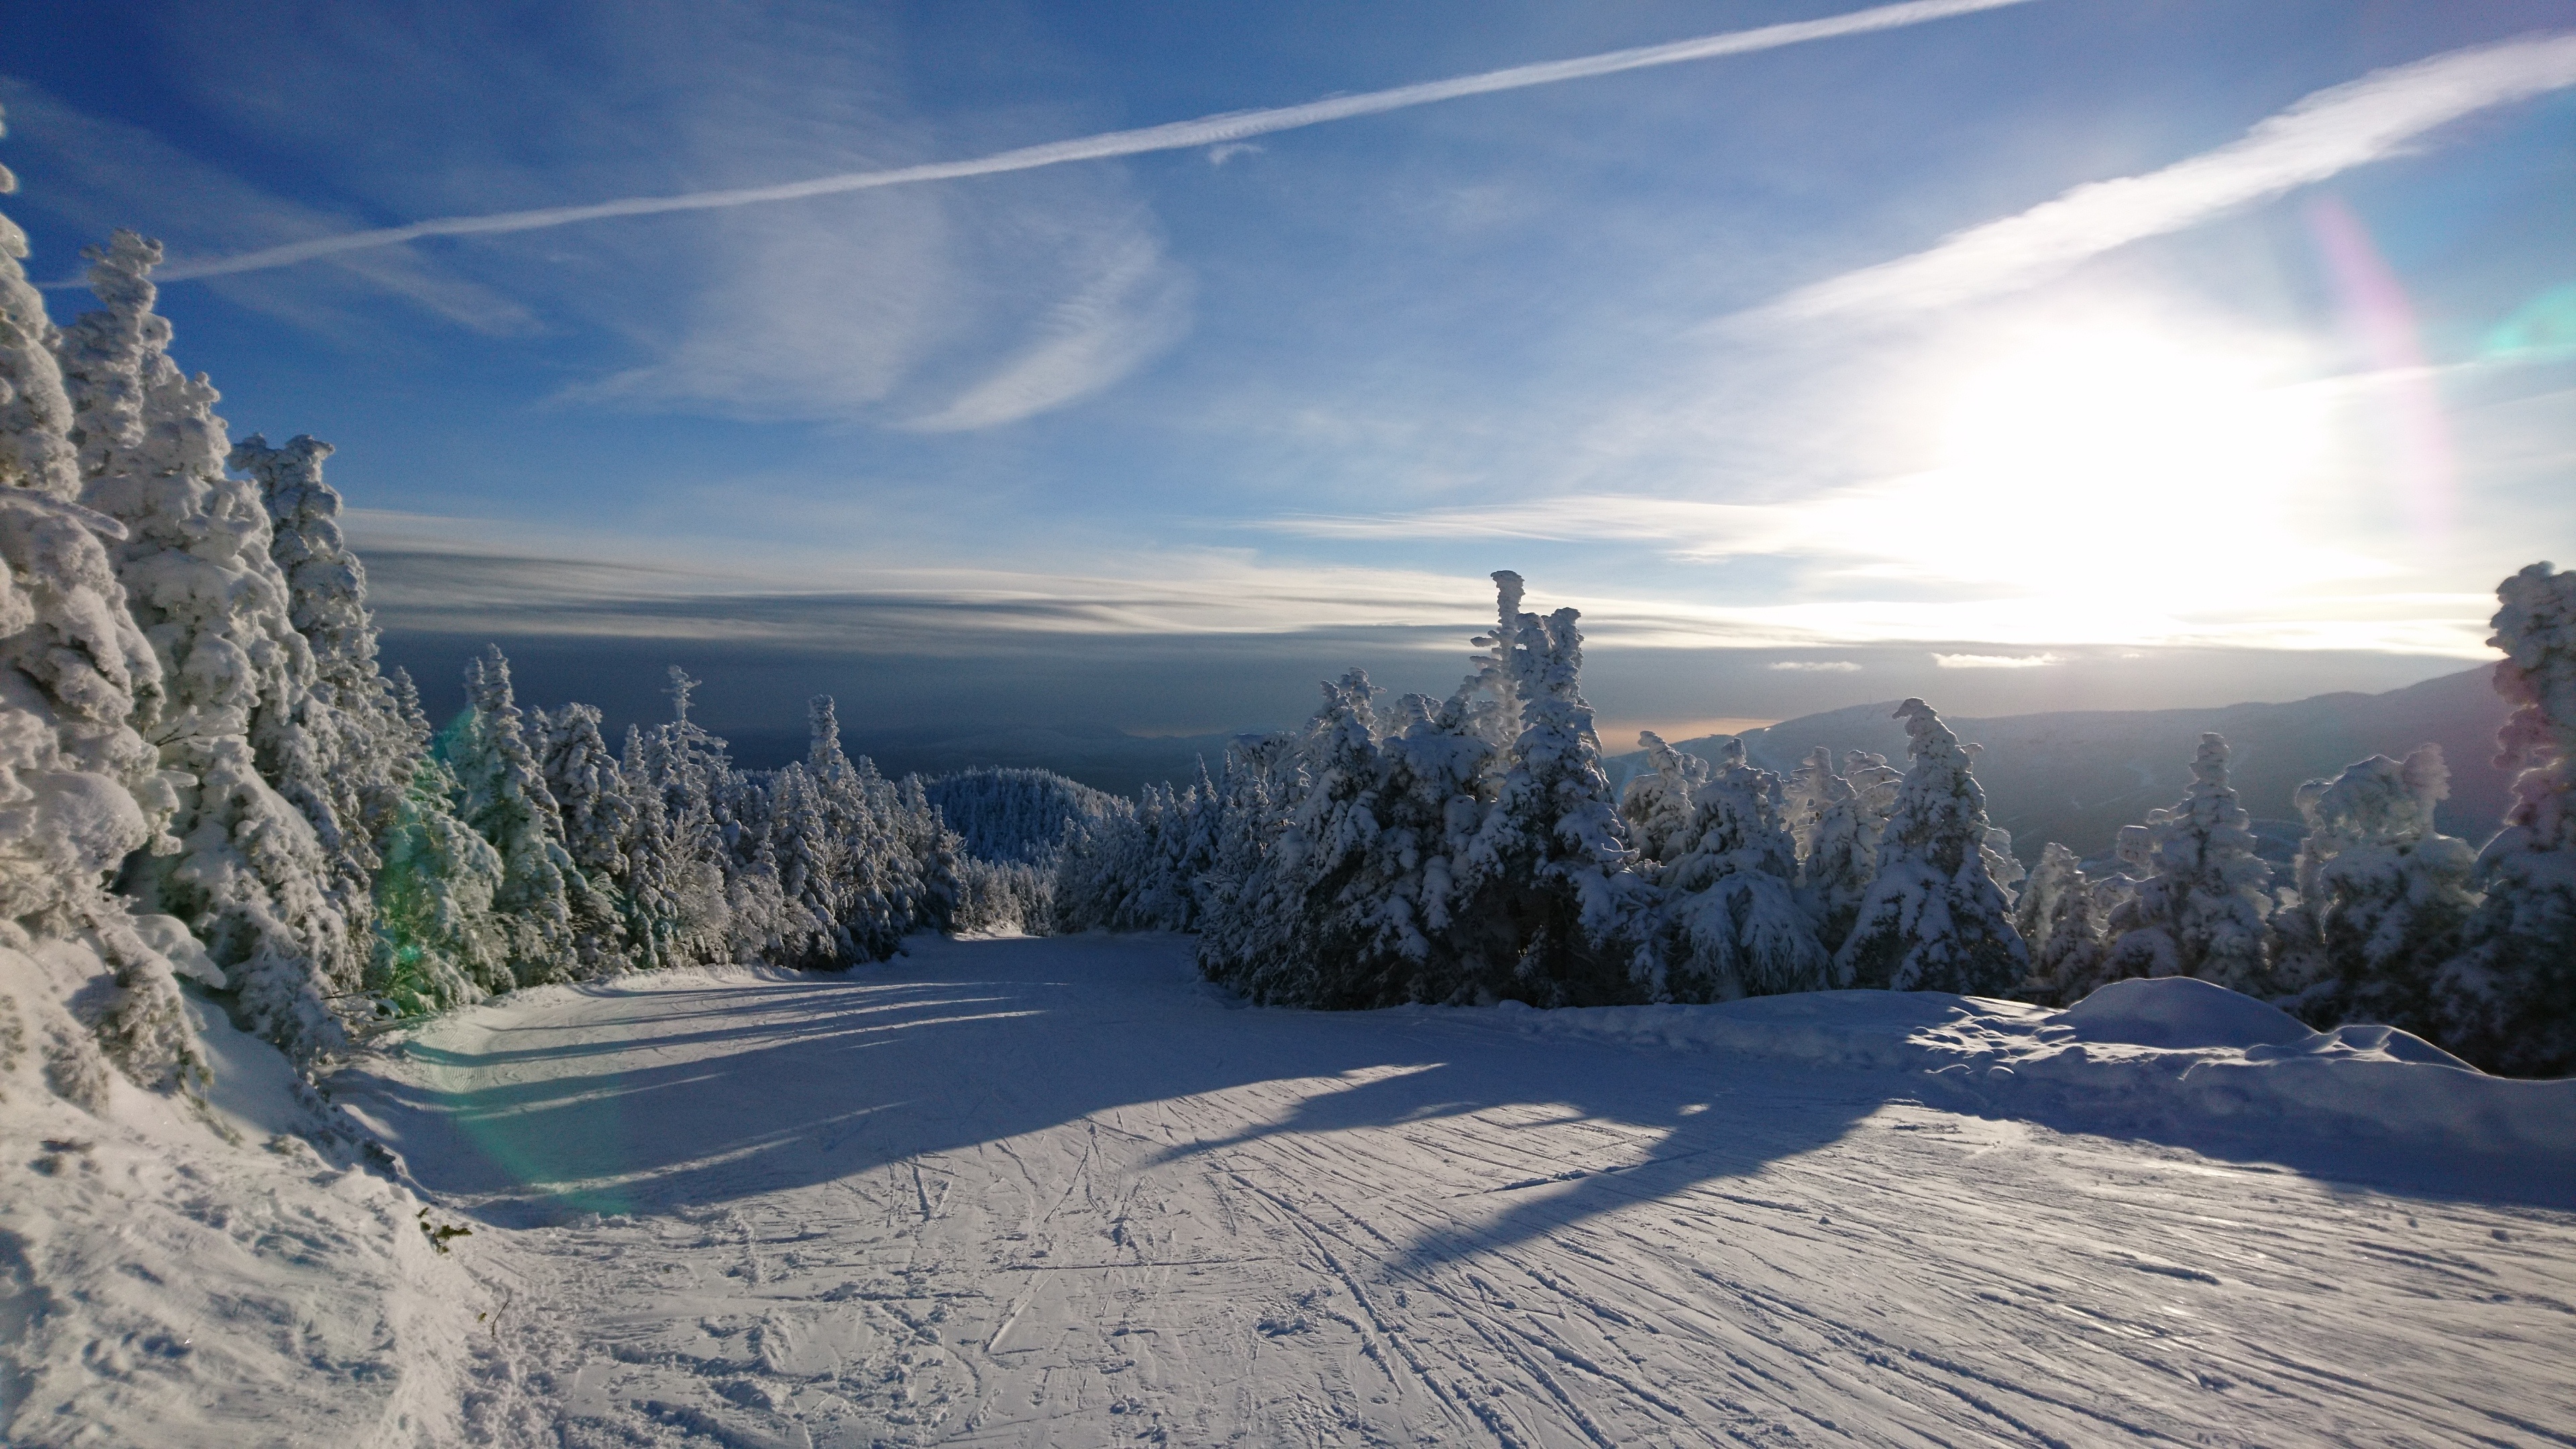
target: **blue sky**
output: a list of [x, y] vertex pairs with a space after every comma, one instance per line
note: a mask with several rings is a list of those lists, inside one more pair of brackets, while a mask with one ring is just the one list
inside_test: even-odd
[[[1227, 142], [791, 200], [414, 241], [169, 284], [181, 363], [212, 373], [236, 431], [329, 438], [399, 658], [494, 636], [546, 660], [526, 686], [641, 712], [668, 657], [712, 676], [719, 725], [785, 709], [809, 676], [863, 726], [999, 720], [1186, 732], [1286, 723], [1346, 660], [1401, 688], [1448, 689], [1498, 567], [1585, 611], [1607, 737], [1921, 694], [1954, 711], [2211, 703], [2407, 683], [2478, 659], [2496, 579], [2576, 540], [2576, 4], [2033, 0], [1735, 54], [1395, 109]], [[40, 281], [73, 277], [78, 246], [123, 223], [167, 240], [174, 268], [373, 227], [880, 171], [1850, 12], [1824, 3], [796, 6], [341, 4], [48, 7], [49, 40], [9, 59], [7, 159]]]

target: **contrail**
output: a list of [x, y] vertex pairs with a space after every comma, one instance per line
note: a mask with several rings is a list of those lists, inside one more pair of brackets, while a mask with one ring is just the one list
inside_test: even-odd
[[274, 268], [348, 252], [395, 245], [426, 237], [519, 232], [603, 219], [770, 203], [898, 185], [972, 177], [1212, 144], [1447, 100], [1878, 31], [2026, 3], [2031, 0], [1908, 0], [1817, 20], [1785, 23], [1560, 61], [1533, 64], [1271, 109], [1238, 112], [1009, 150], [978, 158], [834, 175], [797, 182], [423, 221], [315, 238], [222, 257], [168, 263], [156, 270], [156, 280], [166, 282]]

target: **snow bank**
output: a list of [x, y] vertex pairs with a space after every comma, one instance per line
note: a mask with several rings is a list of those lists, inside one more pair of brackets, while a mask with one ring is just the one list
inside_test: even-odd
[[482, 1315], [502, 1306], [474, 1269], [472, 1238], [442, 1256], [422, 1230], [421, 1201], [367, 1163], [363, 1146], [272, 1045], [236, 1030], [215, 1005], [191, 994], [185, 1009], [211, 1073], [203, 1105], [139, 1089], [114, 1072], [88, 1081], [89, 1111], [51, 1089], [73, 1057], [65, 1046], [105, 967], [77, 942], [0, 950], [0, 1440], [10, 1444], [397, 1445], [467, 1443], [498, 1408]]
[[2490, 1077], [2416, 1036], [2385, 1026], [2347, 1026], [2316, 1033], [2270, 1005], [2196, 978], [2170, 977], [2112, 982], [2064, 1011], [1934, 992], [1841, 991], [1758, 998], [1726, 1003], [1537, 1011], [1506, 1002], [1496, 1012], [1524, 1032], [1730, 1053], [1824, 1067], [1885, 1069], [1929, 1075], [1999, 1113], [2073, 1109], [2108, 1129], [2167, 1123], [2278, 1135], [2330, 1133], [2346, 1139], [2406, 1141], [2474, 1155], [2558, 1159], [2576, 1172], [2576, 1079], [2537, 1081]]

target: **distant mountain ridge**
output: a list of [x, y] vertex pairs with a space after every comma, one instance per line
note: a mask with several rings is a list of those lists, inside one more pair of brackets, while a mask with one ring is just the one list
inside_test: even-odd
[[[1995, 823], [2013, 832], [2017, 854], [2033, 860], [2044, 841], [2056, 840], [2089, 857], [2107, 853], [2120, 825], [2141, 822], [2149, 809], [2179, 800], [2199, 733], [2217, 730], [2231, 745], [2231, 780], [2274, 848], [2297, 837], [2292, 796], [2298, 784], [2375, 754], [2400, 756], [2421, 743], [2440, 744], [2451, 769], [2453, 790], [2436, 815], [2441, 830], [2480, 844], [2497, 830], [2511, 777], [2493, 764], [2495, 737], [2509, 710], [2491, 686], [2493, 666], [2480, 666], [2383, 694], [2333, 693], [2291, 702], [2148, 711], [2082, 711], [1946, 720], [1962, 739], [1984, 747], [1975, 767]], [[1906, 743], [1891, 700], [1802, 717], [1741, 735], [1749, 762], [1785, 775], [1816, 745], [1881, 753], [1902, 768]], [[1631, 752], [1609, 760], [1617, 784], [1643, 768], [1643, 755]], [[1677, 743], [1678, 748], [1710, 758], [1728, 736], [1714, 735]]]

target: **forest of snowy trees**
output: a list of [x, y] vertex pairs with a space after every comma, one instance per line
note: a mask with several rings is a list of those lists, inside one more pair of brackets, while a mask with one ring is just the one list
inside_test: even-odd
[[177, 365], [151, 280], [160, 247], [127, 231], [86, 254], [99, 306], [57, 329], [21, 268], [24, 237], [0, 218], [0, 967], [53, 988], [0, 997], [0, 1058], [34, 1050], [61, 1096], [95, 1101], [112, 1069], [151, 1089], [185, 1090], [205, 1072], [181, 1015], [180, 976], [218, 994], [236, 1019], [309, 1066], [367, 1029], [521, 987], [701, 962], [836, 968], [887, 956], [915, 929], [1196, 931], [1205, 974], [1266, 1002], [1354, 1008], [1406, 1002], [1685, 1002], [1858, 986], [2070, 1002], [2116, 977], [2185, 973], [2280, 1002], [2309, 1021], [2403, 1025], [2496, 1071], [2576, 1073], [2576, 575], [2536, 565], [2503, 584], [2498, 685], [2517, 705], [2500, 747], [2522, 771], [2504, 828], [2481, 852], [2432, 828], [2447, 781], [2438, 750], [2364, 761], [2299, 793], [2310, 832], [2288, 881], [2255, 856], [2219, 736], [2204, 736], [2185, 797], [2126, 832], [2109, 863], [2049, 843], [2028, 879], [1987, 816], [1967, 746], [1919, 699], [1901, 706], [1910, 760], [1817, 751], [1786, 778], [1747, 764], [1740, 747], [1708, 761], [1644, 737], [1652, 768], [1614, 798], [1583, 692], [1577, 613], [1524, 613], [1519, 576], [1499, 572], [1497, 620], [1453, 695], [1389, 699], [1353, 670], [1302, 731], [1238, 739], [1215, 772], [1124, 801], [1035, 770], [892, 781], [844, 753], [830, 699], [813, 700], [807, 757], [773, 771], [744, 770], [692, 715], [693, 679], [671, 671], [671, 718], [610, 744], [595, 708], [523, 709], [497, 647], [469, 666], [465, 712], [442, 727], [426, 717], [411, 679], [380, 667], [363, 566], [344, 540], [319, 441], [230, 440], [212, 386]]
[[2502, 584], [2496, 685], [2516, 706], [2499, 744], [2503, 763], [2520, 771], [2502, 830], [2480, 851], [2433, 828], [2448, 776], [2438, 747], [2361, 761], [2298, 792], [2308, 832], [2288, 880], [2274, 880], [2229, 781], [2226, 740], [2204, 734], [2184, 797], [2123, 831], [2114, 857], [2091, 866], [2053, 841], [2027, 875], [1986, 815], [1973, 754], [1922, 700], [1900, 705], [1911, 753], [1903, 769], [1875, 754], [1814, 752], [1787, 778], [1748, 765], [1739, 744], [1706, 761], [1644, 735], [1649, 768], [1614, 799], [1579, 681], [1581, 643], [1574, 611], [1523, 613], [1521, 578], [1499, 572], [1498, 622], [1454, 695], [1386, 700], [1358, 670], [1324, 686], [1324, 706], [1300, 733], [1245, 738], [1187, 790], [1148, 790], [1134, 810], [1096, 821], [1064, 848], [1051, 909], [1060, 925], [1196, 930], [1205, 973], [1265, 1001], [1331, 1007], [1515, 999], [1540, 1006], [1690, 1001], [1837, 988], [1935, 990], [2066, 1005], [2121, 977], [2187, 974], [2278, 1003], [2315, 1026], [2361, 1021], [2402, 1026], [2490, 1069], [2531, 1076], [2576, 1071], [2576, 574], [2538, 563]]

